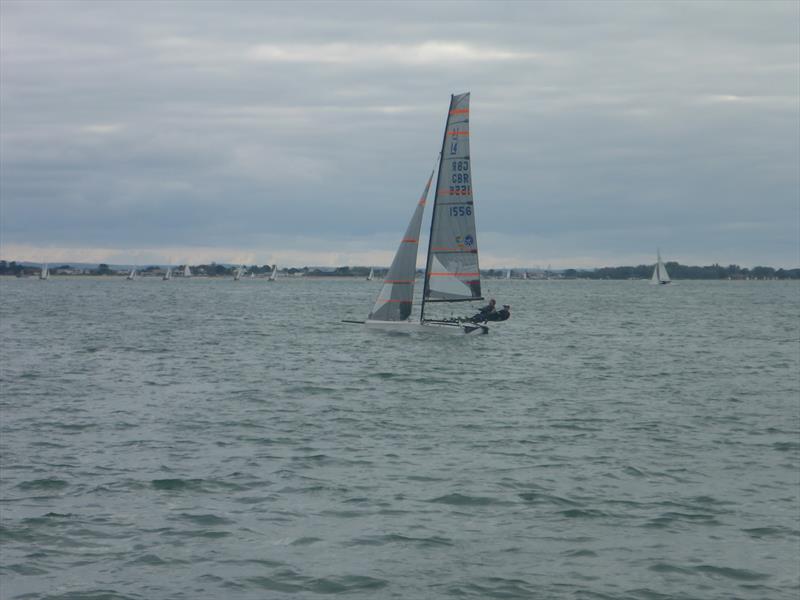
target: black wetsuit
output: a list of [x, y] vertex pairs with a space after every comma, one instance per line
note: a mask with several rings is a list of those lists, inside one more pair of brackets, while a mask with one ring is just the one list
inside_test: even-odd
[[477, 323], [480, 322], [484, 322], [491, 319], [491, 317], [495, 312], [495, 305], [489, 304], [480, 309], [479, 313], [470, 318], [470, 321]]
[[489, 321], [504, 321], [510, 318], [510, 310], [504, 308], [500, 310], [487, 315], [486, 320]]

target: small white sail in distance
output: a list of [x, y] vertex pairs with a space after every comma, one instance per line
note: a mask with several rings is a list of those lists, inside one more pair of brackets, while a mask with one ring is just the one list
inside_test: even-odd
[[277, 264], [275, 264], [274, 266], [273, 264], [273, 269], [268, 279], [270, 281], [275, 281], [277, 276]]
[[371, 267], [368, 276], [367, 274], [366, 280], [368, 281], [372, 281], [374, 278], [374, 269], [372, 268]]
[[662, 285], [671, 283], [670, 277], [660, 255], [660, 248], [657, 252], [657, 261], [650, 282], [653, 285]]
[[188, 264], [187, 263], [184, 267], [183, 274], [184, 277], [192, 277], [192, 273], [190, 268]]
[[48, 263], [44, 263], [42, 266], [40, 274], [40, 279], [43, 280], [47, 280], [49, 277], [49, 268]]

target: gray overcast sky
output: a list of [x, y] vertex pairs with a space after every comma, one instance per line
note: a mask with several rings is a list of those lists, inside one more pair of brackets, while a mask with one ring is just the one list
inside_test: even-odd
[[389, 264], [439, 149], [450, 93], [472, 91], [471, 144], [481, 266], [593, 266], [652, 263], [657, 246], [668, 261], [800, 267], [800, 2], [428, 2], [422, 3], [246, 2], [0, 2], [0, 6], [0, 254], [4, 259], [131, 262], [254, 262], [286, 265]]

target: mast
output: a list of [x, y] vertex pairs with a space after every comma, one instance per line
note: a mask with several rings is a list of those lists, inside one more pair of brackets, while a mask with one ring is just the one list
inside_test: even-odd
[[657, 249], [657, 278], [659, 283], [661, 283], [662, 279], [661, 270], [661, 264], [662, 262], [660, 254], [660, 249]]
[[[434, 230], [434, 226], [436, 215], [436, 208], [438, 197], [438, 191], [440, 187], [443, 164], [444, 151], [447, 135], [447, 131], [450, 119], [446, 119], [441, 148], [439, 156], [439, 165], [435, 190], [428, 244], [425, 273], [423, 274], [424, 280], [424, 285], [421, 303], [420, 322], [424, 321], [424, 313], [426, 301], [426, 297], [428, 294], [430, 280], [428, 276], [431, 266], [431, 248]], [[453, 106], [454, 96], [452, 93], [448, 111], [448, 118]]]

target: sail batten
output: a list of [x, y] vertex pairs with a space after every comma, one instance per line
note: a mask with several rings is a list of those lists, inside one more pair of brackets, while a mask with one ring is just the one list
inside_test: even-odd
[[423, 302], [440, 301], [478, 300], [482, 297], [478, 259], [478, 248], [476, 230], [469, 142], [469, 93], [452, 96], [443, 141], [434, 201], [423, 297]]

